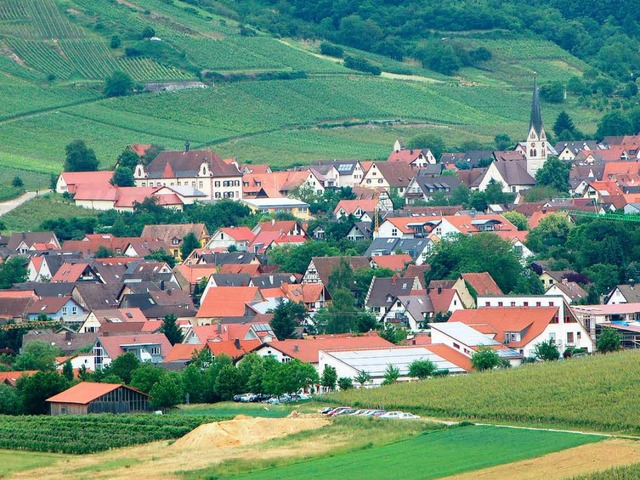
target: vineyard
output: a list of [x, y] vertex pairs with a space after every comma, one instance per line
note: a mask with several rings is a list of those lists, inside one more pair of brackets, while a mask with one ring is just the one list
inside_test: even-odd
[[74, 454], [84, 454], [155, 441], [176, 439], [181, 437], [201, 424], [225, 419], [211, 417], [142, 415], [120, 415], [103, 414], [99, 415], [75, 416], [17, 416], [0, 416], [0, 449], [25, 450]]
[[[478, 419], [508, 423], [554, 425], [599, 431], [617, 431], [640, 435], [640, 425], [637, 419], [637, 413], [640, 409], [640, 399], [636, 393], [637, 385], [640, 380], [640, 352], [629, 351], [603, 356], [597, 356], [561, 362], [529, 365], [510, 370], [497, 371], [390, 386], [377, 389], [340, 392], [333, 397], [336, 402], [355, 404], [362, 406], [380, 406], [390, 410], [417, 410], [431, 416], [454, 418]], [[476, 393], [468, 395], [471, 390]]]
[[640, 464], [636, 463], [631, 465], [609, 469], [589, 474], [581, 475], [565, 480], [637, 480], [640, 476]]

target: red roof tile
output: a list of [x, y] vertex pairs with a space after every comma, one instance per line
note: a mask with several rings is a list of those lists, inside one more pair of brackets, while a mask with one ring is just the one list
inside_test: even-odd
[[222, 355], [226, 355], [234, 359], [238, 358], [250, 352], [262, 344], [261, 340], [231, 340], [227, 341], [208, 341], [205, 348], [209, 349], [214, 356]]
[[204, 348], [204, 344], [175, 344], [167, 356], [164, 358], [163, 363], [175, 362], [180, 361], [188, 361], [192, 359], [194, 354], [199, 354], [202, 349]]
[[202, 301], [201, 306], [196, 316], [199, 318], [208, 317], [237, 317], [244, 316], [246, 311], [246, 304], [249, 302], [265, 300], [257, 287], [229, 287], [223, 286], [209, 289]]
[[462, 277], [464, 281], [471, 285], [478, 295], [503, 295], [502, 291], [488, 272], [483, 272], [481, 273], [463, 273]]
[[389, 255], [373, 256], [371, 260], [378, 267], [383, 268], [387, 268], [399, 272], [403, 270], [409, 264], [413, 261], [411, 256], [407, 254], [397, 254], [395, 255]]
[[82, 382], [62, 392], [47, 399], [48, 402], [61, 403], [69, 403], [85, 405], [98, 398], [119, 388], [126, 388], [137, 392], [146, 395], [132, 387], [119, 384], [100, 383], [88, 382]]

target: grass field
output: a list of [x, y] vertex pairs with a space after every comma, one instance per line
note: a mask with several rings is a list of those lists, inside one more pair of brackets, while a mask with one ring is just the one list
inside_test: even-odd
[[[399, 121], [437, 124], [449, 148], [471, 139], [491, 146], [495, 134], [508, 133], [515, 142], [525, 134], [529, 116], [531, 77], [537, 71], [539, 83], [580, 75], [588, 66], [550, 42], [533, 39], [487, 39], [465, 36], [471, 47], [486, 46], [494, 56], [482, 69], [464, 68], [457, 77], [447, 77], [424, 69], [414, 61], [404, 63], [347, 48], [347, 53], [365, 56], [388, 72], [402, 73], [398, 77], [375, 78], [347, 69], [333, 59], [318, 56], [318, 43], [290, 39], [278, 40], [257, 32], [257, 36], [243, 36], [237, 22], [184, 3], [161, 0], [136, 0], [105, 2], [101, 0], [3, 0], [0, 4], [0, 45], [7, 53], [0, 57], [0, 94], [4, 100], [0, 118], [0, 166], [57, 174], [61, 170], [65, 145], [79, 138], [95, 149], [104, 169], [113, 165], [118, 154], [130, 143], [157, 143], [173, 150], [189, 140], [194, 148], [213, 147], [223, 156], [282, 165], [331, 158], [386, 159], [396, 135], [408, 140], [416, 131], [410, 128], [383, 131], [357, 126], [339, 130], [313, 128], [323, 123]], [[308, 79], [216, 83], [206, 89], [108, 99], [102, 97], [102, 80], [116, 68], [128, 72], [137, 81], [194, 79], [197, 72], [304, 71]], [[542, 114], [548, 127], [561, 109], [567, 109], [582, 132], [593, 132], [600, 113], [580, 107], [572, 97], [563, 105], [544, 105]], [[165, 53], [150, 57], [125, 57], [125, 48], [139, 42], [140, 32], [149, 25], [154, 28]], [[125, 42], [119, 48], [109, 48], [110, 38], [117, 33]]]
[[0, 450], [0, 465], [2, 465], [2, 469], [0, 469], [0, 478], [10, 478], [9, 475], [25, 470], [29, 470], [50, 465], [56, 461], [64, 458], [63, 455], [57, 454], [29, 452], [27, 453], [18, 453], [11, 451]]
[[28, 231], [37, 231], [43, 221], [54, 218], [90, 217], [98, 215], [97, 211], [76, 206], [72, 201], [64, 199], [60, 195], [52, 194], [48, 194], [29, 201], [11, 211], [0, 218], [4, 222], [7, 230], [11, 232]]
[[293, 411], [308, 413], [315, 412], [322, 407], [315, 402], [304, 402], [276, 405], [269, 405], [258, 403], [247, 403], [222, 402], [214, 404], [181, 405], [174, 413], [178, 415], [196, 415], [200, 416], [204, 415], [222, 417], [234, 417], [237, 415], [243, 415], [255, 417], [276, 418], [282, 418], [287, 416]]
[[390, 478], [391, 471], [404, 480], [422, 480], [438, 478], [463, 472], [475, 470], [503, 463], [508, 463], [601, 440], [602, 438], [560, 433], [520, 430], [492, 427], [469, 426], [438, 431], [428, 431], [411, 439], [383, 446], [365, 449], [351, 453], [276, 468], [257, 471], [249, 474], [227, 477], [235, 480], [259, 478], [265, 480], [282, 480], [303, 478], [316, 480], [336, 478], [338, 471], [340, 478], [346, 480], [366, 478], [370, 480], [382, 480]]
[[637, 480], [640, 476], [640, 463], [636, 463], [631, 465], [609, 469], [592, 473], [572, 477], [566, 480]]
[[595, 356], [559, 362], [528, 365], [514, 369], [479, 373], [396, 385], [368, 390], [353, 390], [334, 394], [333, 399], [337, 402], [365, 406], [381, 406], [389, 410], [404, 409], [442, 418], [480, 419], [505, 423], [513, 423], [533, 425], [559, 425], [572, 428], [599, 431], [615, 431], [640, 434], [636, 412], [640, 410], [640, 397], [635, 393], [640, 377], [640, 351], [627, 351], [619, 353]]

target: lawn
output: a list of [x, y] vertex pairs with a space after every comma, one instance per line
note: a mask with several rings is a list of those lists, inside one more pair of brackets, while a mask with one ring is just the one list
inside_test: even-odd
[[55, 194], [48, 194], [29, 201], [6, 214], [1, 217], [2, 222], [4, 222], [7, 230], [11, 232], [30, 231], [35, 231], [39, 230], [41, 223], [48, 219], [56, 218], [89, 217], [95, 217], [99, 212], [94, 210], [78, 207], [70, 200], [65, 199], [59, 195]]
[[288, 416], [292, 411], [305, 412], [316, 412], [322, 407], [315, 402], [305, 402], [276, 405], [270, 405], [259, 403], [249, 403], [222, 402], [213, 404], [182, 405], [173, 412], [178, 415], [189, 415], [225, 417], [234, 417], [238, 415], [243, 415], [256, 417], [275, 418], [280, 418]]
[[338, 473], [342, 480], [360, 479], [375, 480], [386, 480], [393, 477], [409, 480], [428, 480], [539, 456], [584, 444], [600, 441], [602, 437], [553, 432], [511, 429], [502, 427], [468, 426], [435, 431], [428, 431], [412, 438], [387, 445], [364, 449], [350, 453], [298, 463], [281, 467], [255, 471], [248, 474], [221, 478], [237, 480], [253, 479], [270, 480], [304, 479], [311, 480], [335, 479]]
[[43, 467], [53, 464], [56, 461], [64, 458], [65, 456], [58, 454], [27, 452], [21, 452], [0, 450], [0, 464], [2, 467], [0, 470], [0, 478], [9, 478], [9, 475], [20, 471]]
[[640, 398], [637, 394], [637, 386], [640, 381], [640, 350], [555, 362], [527, 365], [507, 370], [494, 371], [401, 384], [373, 389], [345, 391], [331, 396], [337, 403], [349, 403], [361, 406], [383, 407], [389, 410], [410, 410], [442, 418], [482, 419], [493, 422], [533, 425], [557, 425], [570, 428], [600, 431], [620, 431], [640, 435], [637, 413], [640, 409]]

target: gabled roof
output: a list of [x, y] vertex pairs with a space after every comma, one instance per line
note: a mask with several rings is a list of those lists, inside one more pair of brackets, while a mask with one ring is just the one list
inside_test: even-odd
[[62, 392], [47, 399], [46, 402], [59, 403], [69, 403], [85, 405], [111, 392], [120, 388], [131, 390], [141, 395], [148, 396], [136, 389], [125, 385], [104, 383], [82, 382]]
[[270, 346], [287, 355], [292, 358], [296, 358], [306, 363], [319, 363], [319, 358], [318, 354], [320, 350], [327, 351], [344, 349], [359, 348], [392, 347], [393, 344], [379, 336], [376, 331], [358, 336], [352, 336], [348, 334], [340, 335], [333, 335], [313, 337], [304, 339], [291, 339], [269, 342], [264, 346]]
[[203, 162], [207, 164], [212, 177], [242, 176], [235, 164], [226, 164], [221, 157], [211, 150], [190, 150], [188, 151], [162, 151], [146, 168], [149, 179], [162, 178], [164, 173], [168, 165], [177, 178], [188, 177], [197, 177], [200, 170], [200, 167]]
[[389, 300], [402, 295], [409, 295], [417, 287], [416, 278], [406, 278], [394, 276], [390, 278], [380, 278], [374, 277], [368, 293], [366, 304], [367, 307], [384, 307], [392, 305]]
[[96, 309], [91, 312], [101, 324], [105, 323], [124, 322], [146, 322], [147, 318], [139, 308], [123, 308], [119, 309]]
[[86, 262], [80, 262], [75, 264], [65, 263], [58, 269], [55, 275], [51, 278], [50, 282], [56, 283], [60, 282], [67, 283], [72, 283], [80, 281], [82, 276], [86, 274], [96, 278], [95, 270]]
[[535, 179], [528, 173], [525, 160], [518, 160], [516, 161], [496, 161], [494, 164], [501, 176], [506, 182], [508, 186], [515, 185], [528, 185], [532, 186], [535, 185]]
[[387, 268], [397, 272], [403, 271], [405, 267], [413, 261], [412, 256], [402, 253], [404, 254], [380, 255], [376, 255], [371, 258], [371, 262], [375, 264], [376, 267], [383, 268]]
[[339, 202], [334, 210], [334, 215], [342, 211], [344, 212], [344, 215], [354, 214], [358, 208], [364, 212], [372, 212], [376, 209], [378, 202], [376, 199], [357, 199], [355, 200], [340, 200]]
[[376, 166], [391, 188], [406, 188], [414, 177], [417, 174], [409, 164], [401, 162], [375, 162]]
[[234, 227], [224, 227], [220, 228], [217, 232], [222, 232], [228, 236], [236, 241], [247, 241], [249, 242], [253, 240], [255, 235], [250, 228], [243, 226], [236, 226]]
[[[78, 304], [73, 300], [71, 296], [65, 296], [61, 297], [41, 297], [28, 308], [27, 313], [32, 314], [45, 314], [49, 315], [58, 313], [67, 302], [72, 301], [76, 305]], [[83, 313], [81, 306], [80, 309], [79, 307], [80, 313]]]
[[35, 300], [31, 297], [19, 297], [17, 298], [3, 298], [0, 301], [0, 319], [11, 319], [24, 317], [29, 307]]
[[75, 194], [79, 186], [92, 186], [98, 188], [104, 187], [108, 188], [114, 173], [113, 171], [106, 171], [79, 172], [63, 172], [61, 176], [67, 186], [67, 191], [71, 194]]
[[425, 155], [427, 150], [419, 149], [404, 149], [400, 150], [393, 150], [386, 161], [393, 162], [401, 162], [409, 164], [416, 160], [420, 155]]
[[13, 233], [9, 239], [6, 247], [13, 252], [16, 251], [23, 242], [29, 249], [34, 243], [53, 243], [56, 245], [60, 245], [54, 232], [47, 231], [45, 232], [23, 232]]
[[342, 258], [346, 259], [354, 271], [369, 268], [370, 264], [367, 258], [363, 256], [353, 256], [345, 257], [336, 256], [332, 257], [312, 257], [312, 261], [320, 278], [322, 284], [328, 285], [330, 275], [333, 270], [337, 269]]
[[7, 384], [12, 386], [16, 386], [17, 381], [24, 376], [26, 377], [34, 374], [38, 372], [37, 370], [31, 370], [29, 371], [16, 371], [0, 372], [0, 384]]
[[112, 360], [127, 352], [121, 346], [136, 345], [160, 345], [163, 358], [171, 351], [171, 345], [164, 333], [137, 333], [132, 335], [98, 336], [98, 340], [105, 351]]
[[461, 275], [464, 281], [468, 283], [475, 291], [479, 295], [504, 295], [500, 288], [488, 272], [483, 272], [481, 273], [464, 273]]
[[286, 296], [292, 301], [306, 303], [313, 303], [319, 301], [322, 297], [325, 287], [324, 285], [316, 283], [298, 284], [291, 284], [283, 283], [281, 287]]
[[184, 344], [176, 343], [172, 348], [164, 359], [162, 363], [179, 362], [183, 362], [190, 361], [193, 357], [194, 354], [198, 354], [204, 347], [204, 345], [192, 344]]
[[210, 317], [228, 317], [233, 316], [240, 317], [245, 315], [246, 309], [246, 304], [250, 302], [263, 301], [264, 299], [257, 287], [223, 287], [210, 288], [203, 300], [196, 316], [199, 318]]
[[486, 308], [454, 311], [448, 322], [461, 322], [475, 329], [480, 329], [485, 333], [493, 333], [494, 340], [504, 344], [506, 332], [521, 332], [521, 341], [507, 343], [511, 348], [523, 347], [538, 337], [558, 314], [558, 307], [503, 307], [501, 308]]
[[214, 356], [222, 355], [226, 355], [230, 357], [234, 360], [252, 351], [263, 344], [261, 340], [231, 340], [227, 341], [208, 341], [205, 348], [209, 349]]
[[162, 240], [166, 242], [171, 243], [173, 239], [178, 239], [181, 243], [183, 238], [190, 233], [193, 233], [199, 240], [203, 233], [207, 232], [206, 227], [204, 223], [189, 223], [187, 224], [174, 224], [152, 225], [145, 225], [140, 236], [143, 237], [154, 238]]
[[456, 290], [452, 288], [443, 288], [441, 289], [431, 289], [428, 294], [430, 299], [433, 306], [434, 312], [448, 312], [454, 298], [457, 294]]

